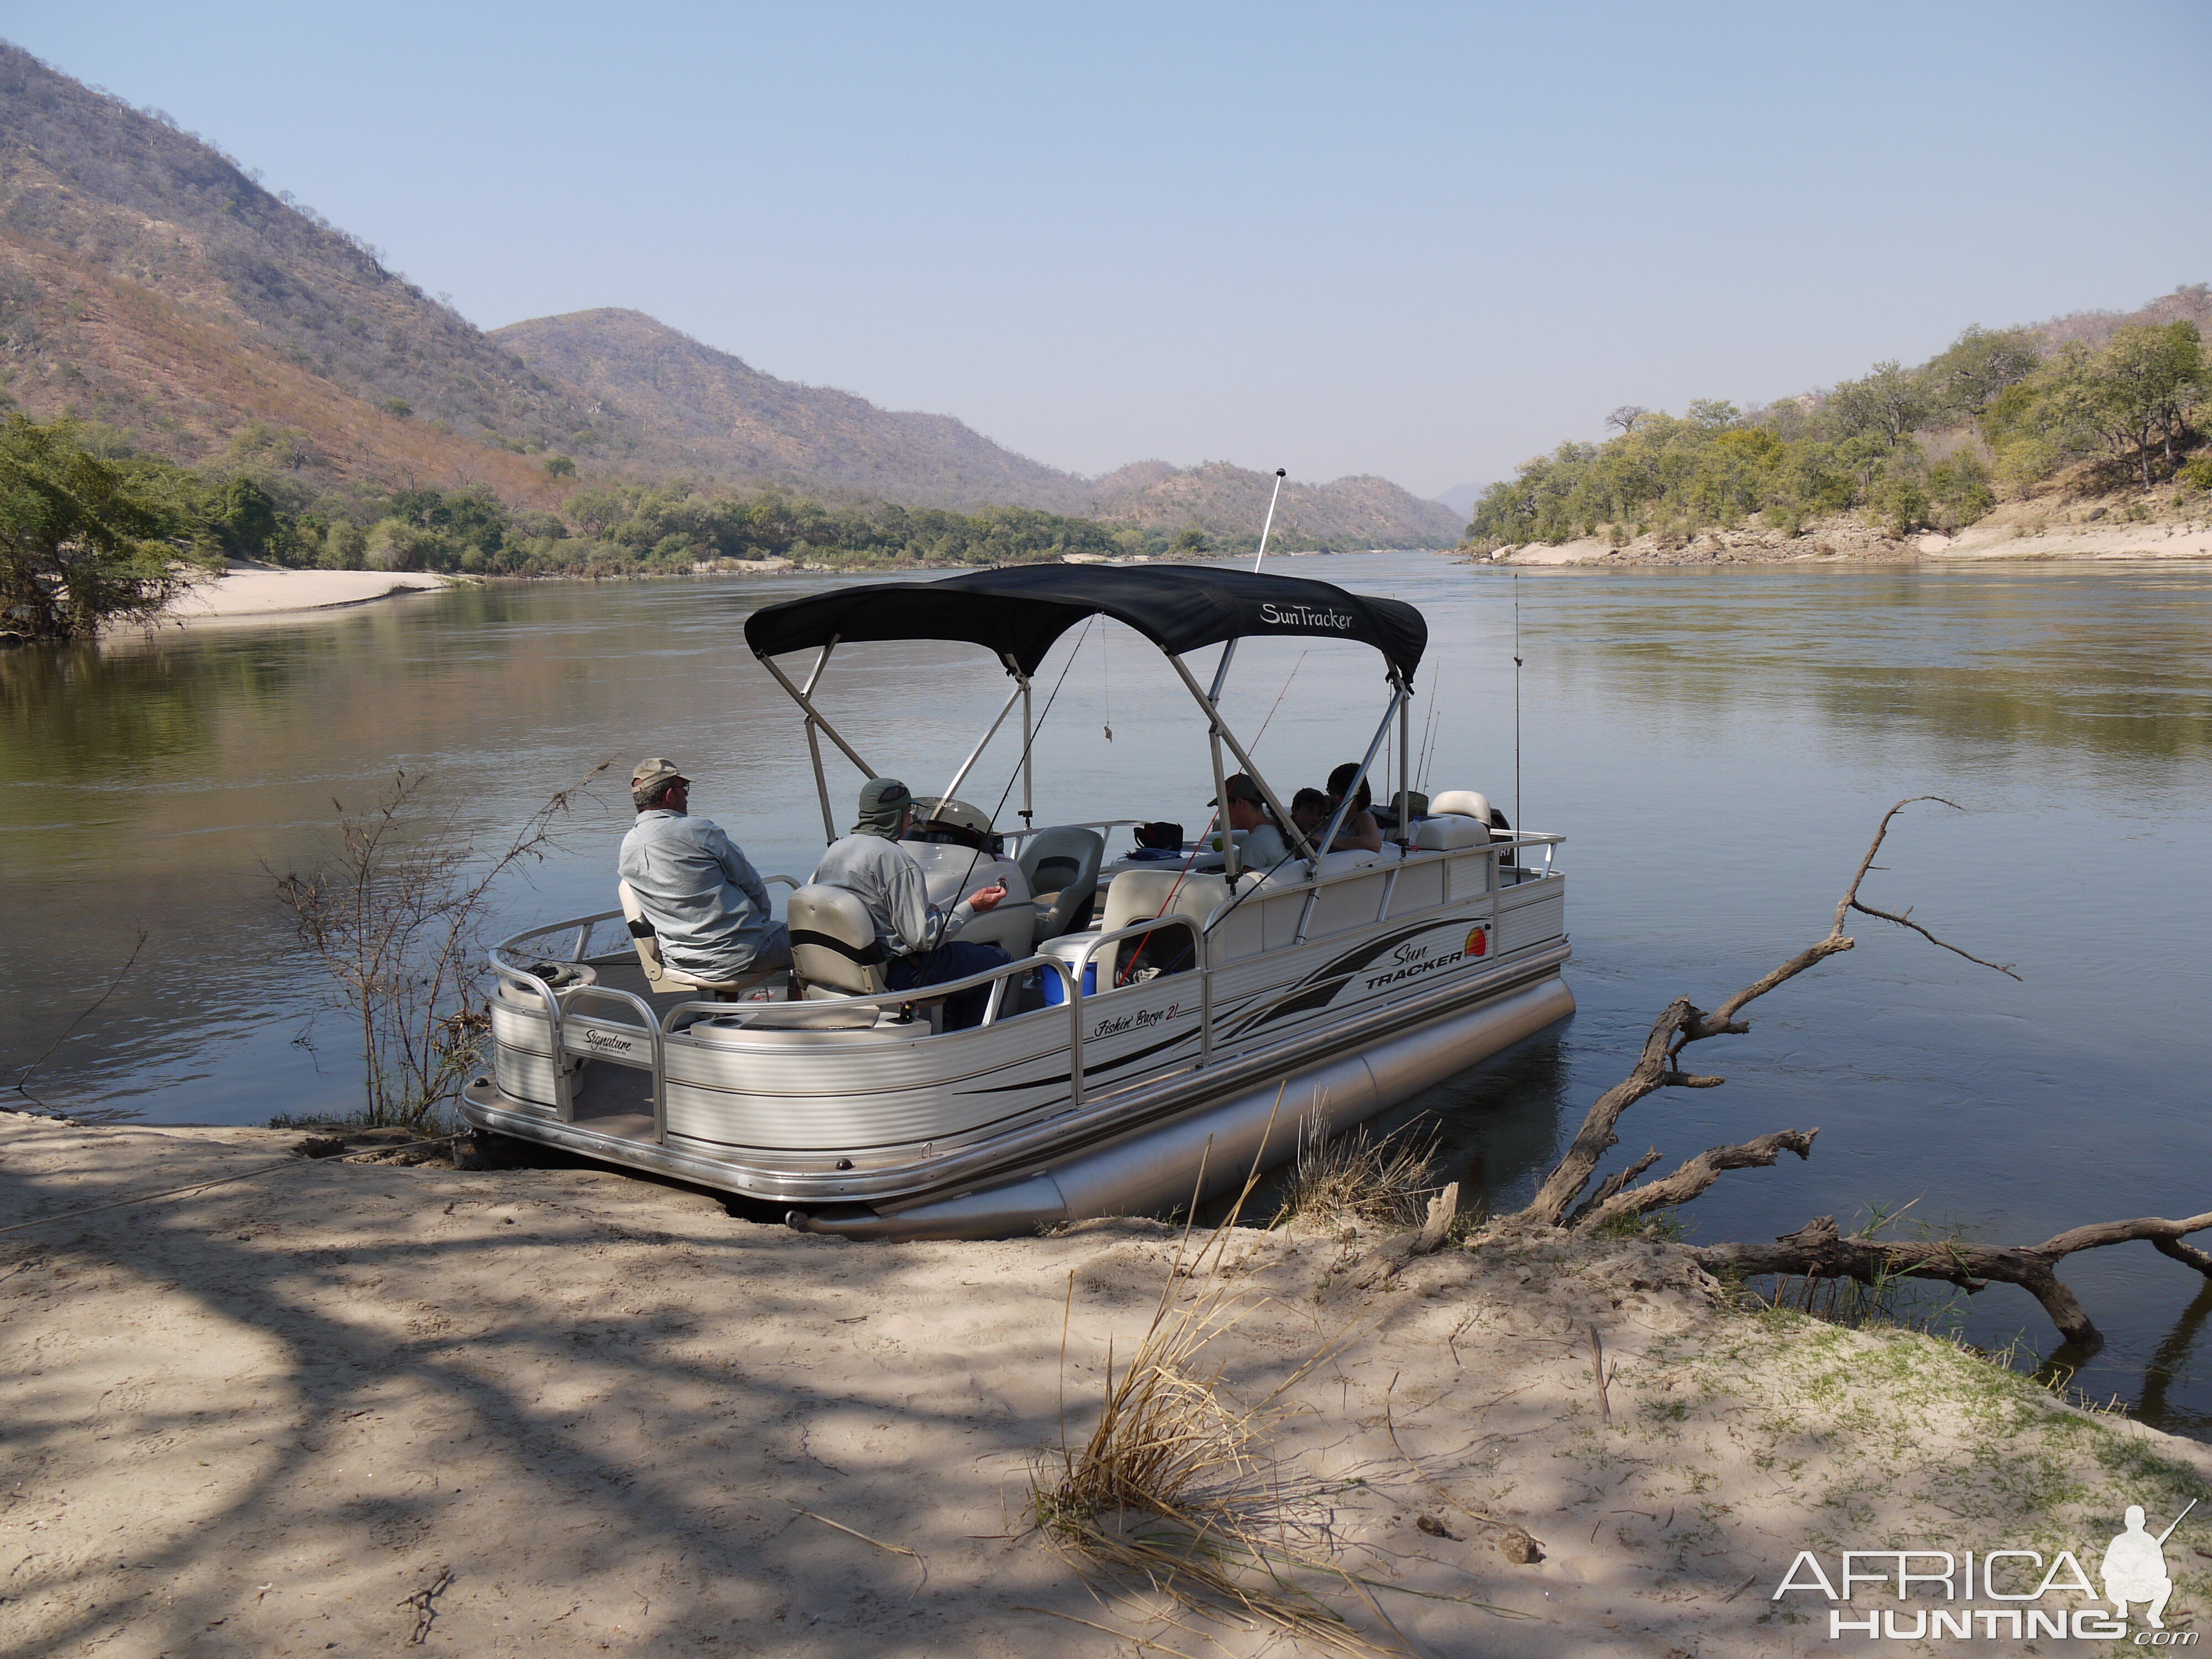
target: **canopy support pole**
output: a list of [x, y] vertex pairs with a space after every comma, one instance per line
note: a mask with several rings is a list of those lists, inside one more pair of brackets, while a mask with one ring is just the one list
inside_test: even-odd
[[1208, 694], [1209, 700], [1218, 705], [1224, 690], [1227, 676], [1236, 652], [1237, 640], [1233, 637], [1225, 642]]
[[[835, 842], [838, 838], [823, 767], [817, 722], [811, 714], [804, 722], [825, 835], [825, 846]], [[835, 635], [823, 647], [804, 690], [810, 698], [821, 679], [830, 655], [839, 641]]]
[[814, 706], [806, 692], [795, 686], [770, 658], [757, 654], [757, 659], [808, 717], [829, 737], [860, 771], [866, 779], [878, 775]]
[[1282, 830], [1293, 839], [1297, 847], [1304, 849], [1309, 860], [1316, 856], [1310, 844], [1231, 731], [1222, 720], [1217, 706], [1200, 685], [1180, 655], [1163, 651], [1212, 725], [1258, 788]]
[[1221, 836], [1224, 854], [1224, 873], [1232, 888], [1239, 872], [1240, 862], [1238, 851], [1230, 822], [1226, 781], [1222, 756], [1222, 732], [1218, 721], [1209, 726], [1209, 746], [1215, 793], [1215, 820]]
[[1002, 659], [1019, 683], [1022, 695], [1023, 726], [1022, 776], [1023, 799], [1019, 815], [1024, 818], [1025, 829], [1033, 828], [1033, 757], [1034, 727], [1032, 715], [1031, 681], [1009, 653]]
[[1395, 806], [1400, 841], [1411, 844], [1411, 810], [1412, 775], [1411, 769], [1410, 723], [1411, 686], [1394, 672], [1393, 676], [1399, 686], [1399, 789]]
[[993, 737], [1012, 711], [1016, 702], [1024, 699], [1026, 693], [1026, 683], [1018, 685], [982, 737], [945, 788], [940, 799], [940, 804], [951, 799]]
[[1347, 785], [1339, 807], [1323, 831], [1322, 844], [1325, 847], [1332, 844], [1347, 816], [1376, 756], [1389, 733], [1393, 720], [1399, 718], [1407, 703], [1404, 686], [1393, 674], [1391, 682], [1393, 692], [1392, 703], [1386, 710], [1353, 779]]

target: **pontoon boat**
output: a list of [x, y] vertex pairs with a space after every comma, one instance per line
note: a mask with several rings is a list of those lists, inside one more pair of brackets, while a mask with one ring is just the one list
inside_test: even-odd
[[[921, 990], [890, 990], [872, 926], [852, 894], [781, 875], [794, 949], [790, 973], [725, 986], [688, 979], [665, 963], [637, 902], [519, 933], [495, 948], [489, 1072], [465, 1091], [463, 1116], [480, 1131], [545, 1144], [774, 1204], [804, 1231], [887, 1238], [1002, 1237], [1077, 1218], [1150, 1212], [1206, 1198], [1290, 1156], [1306, 1123], [1332, 1133], [1401, 1102], [1571, 1013], [1558, 835], [1497, 830], [1484, 798], [1456, 789], [1425, 803], [1410, 791], [1410, 700], [1427, 626], [1414, 607], [1317, 581], [1204, 567], [1047, 565], [841, 588], [758, 610], [744, 624], [750, 651], [799, 708], [829, 836], [838, 834], [823, 741], [868, 777], [879, 775], [823, 712], [826, 673], [836, 653], [878, 641], [961, 641], [991, 653], [1012, 681], [1004, 707], [907, 842], [939, 904], [998, 880], [1008, 896], [960, 936], [1006, 947], [1012, 960], [987, 973]], [[1032, 677], [1054, 642], [1095, 615], [1122, 623], [1158, 647], [1205, 722], [1218, 800], [1232, 769], [1253, 778], [1292, 847], [1292, 857], [1267, 870], [1245, 866], [1236, 835], [1200, 835], [1175, 848], [1120, 848], [1140, 821], [1100, 817], [1035, 825]], [[1239, 639], [1283, 636], [1351, 642], [1381, 654], [1389, 702], [1359, 768], [1363, 782], [1395, 732], [1399, 789], [1382, 812], [1394, 836], [1380, 852], [1329, 851], [1358, 783], [1328, 827], [1308, 840], [1219, 709]], [[978, 758], [1019, 709], [1020, 825], [1001, 823], [959, 793]], [[946, 1030], [945, 998], [988, 987], [981, 1024]], [[1188, 658], [1220, 647], [1203, 683]], [[778, 661], [811, 652], [803, 683]]]

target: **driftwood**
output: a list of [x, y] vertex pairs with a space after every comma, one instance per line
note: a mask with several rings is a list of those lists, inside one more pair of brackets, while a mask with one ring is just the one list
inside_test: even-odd
[[[1771, 1165], [1784, 1151], [1808, 1158], [1818, 1128], [1783, 1130], [1737, 1145], [1710, 1148], [1658, 1179], [1634, 1184], [1660, 1158], [1655, 1149], [1605, 1179], [1588, 1199], [1577, 1205], [1606, 1155], [1619, 1143], [1619, 1121], [1633, 1104], [1665, 1087], [1718, 1087], [1726, 1079], [1687, 1072], [1680, 1063], [1690, 1043], [1751, 1029], [1740, 1017], [1744, 1008], [1828, 957], [1855, 948], [1844, 926], [1855, 913], [1897, 924], [1972, 962], [2019, 980], [2013, 966], [1987, 961], [1941, 938], [1904, 912], [1889, 911], [1864, 902], [1858, 896], [1896, 817], [1908, 806], [1924, 800], [1961, 810], [1940, 796], [1901, 800], [1884, 815], [1834, 914], [1828, 934], [1707, 1012], [1684, 998], [1671, 1003], [1654, 1024], [1630, 1073], [1593, 1103], [1568, 1150], [1515, 1223], [1580, 1233], [1687, 1202], [1703, 1194], [1729, 1170]], [[1906, 1243], [1841, 1235], [1833, 1218], [1824, 1217], [1767, 1246], [1729, 1243], [1699, 1248], [1693, 1252], [1708, 1271], [1747, 1276], [1771, 1274], [1855, 1279], [1871, 1284], [1904, 1276], [1945, 1280], [1975, 1293], [1992, 1282], [2014, 1283], [2037, 1297], [2068, 1341], [2094, 1353], [2104, 1340], [2053, 1268], [2068, 1254], [2116, 1243], [2142, 1240], [2212, 1279], [2212, 1255], [2183, 1242], [2185, 1235], [2212, 1228], [2212, 1213], [2181, 1220], [2148, 1218], [2076, 1228], [2039, 1245], [1999, 1248], [1944, 1240]]]
[[1752, 1276], [1770, 1274], [1852, 1279], [1870, 1285], [1905, 1276], [1947, 1281], [1974, 1294], [1993, 1282], [2011, 1283], [2033, 1294], [2067, 1341], [2092, 1354], [2105, 1342], [2078, 1300], [2052, 1270], [2058, 1261], [2080, 1250], [2140, 1240], [2212, 1278], [2212, 1255], [2182, 1241], [2186, 1234], [2212, 1229], [2212, 1212], [2178, 1221], [2150, 1217], [2071, 1229], [2039, 1245], [2006, 1248], [1977, 1245], [1950, 1239], [1910, 1243], [1842, 1237], [1833, 1217], [1822, 1217], [1768, 1245], [1726, 1243], [1698, 1249], [1694, 1254], [1709, 1271]]

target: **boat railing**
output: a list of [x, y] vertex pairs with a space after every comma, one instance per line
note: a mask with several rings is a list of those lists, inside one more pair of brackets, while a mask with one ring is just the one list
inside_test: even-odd
[[[1041, 954], [1003, 963], [963, 977], [921, 987], [824, 1000], [811, 1006], [848, 1010], [893, 1008], [941, 1000], [988, 984], [993, 988], [978, 1030], [995, 1025], [1002, 1017], [1008, 987], [1034, 969], [1048, 969], [1058, 975], [1069, 1020], [1071, 1105], [1082, 1105], [1085, 1094], [1083, 1049], [1084, 1004], [1083, 977], [1098, 951], [1126, 939], [1173, 928], [1183, 929], [1191, 938], [1194, 972], [1200, 976], [1200, 1066], [1211, 1060], [1212, 974], [1203, 966], [1199, 921], [1190, 916], [1174, 915], [1147, 920], [1096, 938], [1085, 937], [1073, 962], [1063, 957]], [[678, 1004], [660, 1018], [661, 1029], [670, 1036], [677, 1033], [679, 1020], [687, 1024], [702, 1017], [742, 1019], [799, 1005], [776, 1002], [732, 1004], [698, 1000]]]
[[[1378, 922], [1390, 918], [1389, 907], [1405, 859], [1420, 856], [1428, 849], [1421, 849], [1397, 860], [1382, 860], [1354, 869], [1308, 876], [1305, 879], [1255, 884], [1224, 900], [1206, 915], [1202, 929], [1209, 938], [1231, 913], [1254, 900], [1276, 901], [1303, 893], [1305, 899], [1294, 937], [1296, 944], [1304, 944], [1317, 897], [1327, 888], [1380, 876], [1385, 877], [1374, 919]], [[1553, 873], [1553, 848], [1566, 840], [1561, 834], [1515, 832], [1507, 838], [1495, 839], [1486, 846], [1437, 850], [1450, 857], [1486, 856], [1495, 865], [1499, 855], [1524, 848], [1542, 853], [1540, 867], [1519, 866], [1533, 879], [1548, 878]], [[1431, 909], [1447, 908], [1461, 901], [1448, 898]]]
[[1017, 828], [994, 828], [991, 832], [994, 837], [1008, 842], [1033, 837], [1055, 830], [1080, 829], [1094, 830], [1104, 836], [1107, 831], [1118, 828], [1136, 828], [1152, 821], [1131, 818], [1078, 821], [1052, 825]]
[[[1248, 890], [1218, 904], [1203, 919], [1176, 912], [1144, 919], [1109, 933], [1076, 936], [1081, 942], [1069, 955], [1036, 954], [943, 983], [829, 1000], [840, 1009], [897, 1007], [943, 1000], [983, 985], [992, 988], [979, 1028], [995, 1026], [1003, 1018], [1009, 986], [1034, 970], [1058, 975], [1067, 1014], [1071, 1108], [1085, 1103], [1084, 1026], [1086, 1003], [1107, 992], [1085, 992], [1084, 979], [1103, 951], [1109, 963], [1119, 954], [1109, 947], [1165, 930], [1182, 929], [1192, 940], [1192, 966], [1171, 974], [1194, 973], [1200, 1001], [1200, 1067], [1212, 1063], [1214, 960], [1207, 941], [1232, 910], [1255, 898], [1273, 902], [1304, 895], [1296, 939], [1303, 944], [1317, 896], [1329, 887], [1382, 875], [1376, 921], [1388, 920], [1401, 861], [1385, 861], [1293, 882]], [[575, 1006], [598, 998], [633, 1009], [649, 1042], [656, 1139], [665, 1126], [664, 1064], [666, 1040], [701, 1018], [745, 1020], [793, 1004], [771, 1001], [734, 1003], [693, 998], [658, 1015], [645, 998], [598, 983], [557, 990], [520, 957], [527, 944], [575, 930], [566, 958], [538, 952], [536, 959], [585, 963], [599, 925], [623, 917], [619, 908], [529, 929], [501, 942], [489, 952], [489, 962], [501, 978], [534, 993], [550, 1023], [554, 1054], [565, 1053], [571, 1021], [589, 1021]], [[1517, 832], [1482, 847], [1449, 850], [1454, 856], [1478, 854], [1495, 861], [1507, 853], [1541, 854], [1540, 866], [1519, 866], [1523, 880], [1542, 880], [1553, 875], [1553, 849], [1565, 840], [1558, 834]], [[1466, 901], [1450, 897], [1394, 919], [1407, 921], [1457, 908]], [[795, 888], [802, 884], [787, 876], [766, 878]]]

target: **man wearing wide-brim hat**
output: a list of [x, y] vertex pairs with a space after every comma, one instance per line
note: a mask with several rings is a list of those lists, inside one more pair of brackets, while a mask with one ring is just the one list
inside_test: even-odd
[[639, 816], [622, 843], [617, 866], [658, 936], [661, 953], [670, 966], [691, 978], [715, 985], [790, 966], [791, 954], [787, 925], [774, 921], [767, 887], [742, 850], [713, 821], [688, 814], [689, 779], [667, 758], [655, 757], [640, 762], [631, 778], [632, 799]]

